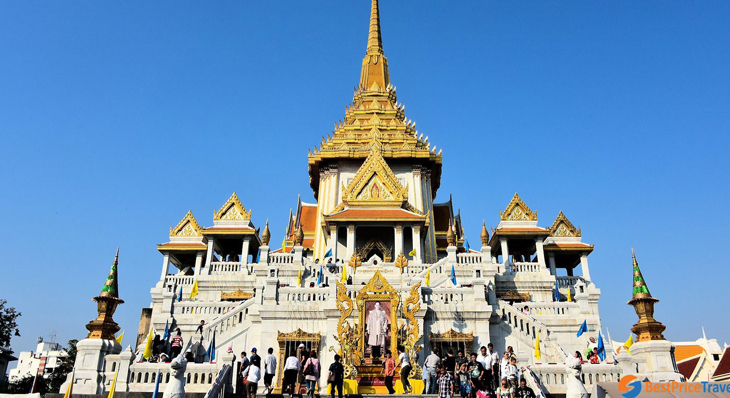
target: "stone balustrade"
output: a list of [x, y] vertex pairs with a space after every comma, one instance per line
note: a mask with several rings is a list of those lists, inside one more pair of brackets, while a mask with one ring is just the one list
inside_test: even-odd
[[531, 262], [514, 262], [509, 265], [508, 269], [510, 273], [536, 273], [540, 272], [540, 264]]
[[557, 276], [556, 279], [558, 283], [559, 288], [566, 288], [574, 286], [578, 281], [582, 281], [585, 282], [584, 278], [580, 276]]
[[180, 315], [190, 314], [211, 315], [220, 315], [225, 314], [238, 305], [240, 303], [234, 302], [207, 302], [185, 301], [180, 302], [175, 302], [173, 305], [173, 314]]
[[288, 302], [323, 302], [328, 300], [330, 296], [330, 288], [308, 287], [284, 287], [279, 289], [279, 300]]
[[273, 253], [269, 255], [269, 264], [279, 265], [286, 264], [294, 264], [294, 253]]
[[[161, 376], [160, 384], [159, 388], [161, 392], [166, 388], [167, 384], [172, 377], [170, 373], [171, 369], [169, 363], [146, 363], [134, 363], [130, 366], [127, 384], [129, 392], [146, 392], [153, 391], [155, 386], [155, 378], [159, 369]], [[218, 373], [224, 364], [222, 363], [188, 363], [186, 370], [186, 383], [185, 387], [186, 393], [206, 393], [210, 388]]]
[[422, 302], [429, 305], [438, 304], [448, 304], [458, 302], [463, 302], [472, 299], [473, 289], [469, 287], [455, 287], [451, 288], [423, 288], [421, 295]]
[[235, 273], [239, 273], [244, 267], [242, 262], [211, 262], [209, 270], [209, 274], [214, 275], [221, 275]]
[[164, 286], [170, 288], [174, 288], [181, 285], [184, 286], [192, 286], [195, 280], [195, 276], [189, 275], [191, 276], [185, 275], [166, 275], [164, 281]]
[[457, 264], [480, 264], [481, 262], [482, 257], [481, 253], [458, 253], [457, 256]]
[[[547, 364], [543, 365], [535, 365], [530, 367], [542, 385], [552, 394], [565, 394], [567, 386], [567, 378], [569, 377], [564, 364]], [[621, 372], [619, 367], [613, 364], [591, 364], [587, 363], [582, 366], [582, 373], [581, 378], [587, 391], [591, 391], [596, 383], [601, 382], [618, 382], [621, 377]]]
[[214, 331], [219, 335], [237, 325], [247, 320], [248, 312], [248, 308], [255, 302], [254, 298], [252, 298], [242, 302], [234, 303], [236, 306], [220, 316], [215, 318], [208, 323], [204, 328], [206, 335], [210, 335], [210, 331]]
[[531, 316], [565, 316], [576, 317], [580, 313], [579, 304], [572, 302], [549, 302], [545, 303], [539, 302], [526, 302], [521, 304], [529, 307]]

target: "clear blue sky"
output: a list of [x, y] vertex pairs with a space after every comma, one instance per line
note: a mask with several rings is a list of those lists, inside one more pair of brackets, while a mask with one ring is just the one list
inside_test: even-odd
[[[150, 304], [149, 289], [158, 281], [163, 257], [155, 249], [190, 208], [202, 224], [210, 227], [214, 211], [236, 190], [258, 226], [270, 219], [274, 243], [281, 240], [289, 211], [299, 195], [312, 202], [305, 155], [340, 120], [358, 82], [368, 27], [369, 1], [240, 1], [0, 2], [0, 296], [19, 309], [22, 338], [12, 340], [15, 351], [33, 349], [36, 336], [56, 331], [60, 341], [85, 337], [85, 324], [97, 315], [91, 297], [100, 292], [115, 251], [120, 246], [120, 293], [125, 302], [114, 316], [131, 338], [136, 332], [141, 308]], [[631, 293], [631, 246], [635, 248], [651, 292], [660, 299], [655, 316], [668, 327], [666, 337], [677, 340], [697, 339], [704, 324], [709, 337], [730, 342], [730, 322], [724, 314], [730, 263], [728, 252], [730, 141], [730, 3], [718, 1], [520, 2], [381, 0], [384, 45], [393, 81], [409, 118], [443, 151], [444, 168], [438, 202], [452, 194], [462, 213], [471, 246], [476, 248], [482, 219], [493, 227], [515, 191], [539, 214], [540, 225], [549, 226], [561, 209], [596, 248], [590, 259], [592, 277], [602, 290], [600, 312], [614, 339], [624, 340], [637, 317], [626, 303]]]

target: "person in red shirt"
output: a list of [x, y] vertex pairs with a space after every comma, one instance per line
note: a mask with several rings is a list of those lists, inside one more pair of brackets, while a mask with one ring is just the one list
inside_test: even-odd
[[383, 363], [383, 372], [385, 379], [384, 383], [390, 394], [394, 394], [395, 390], [393, 387], [393, 380], [395, 373], [395, 367], [396, 369], [395, 361], [392, 357], [392, 353], [390, 350], [386, 350], [385, 355], [385, 359]]

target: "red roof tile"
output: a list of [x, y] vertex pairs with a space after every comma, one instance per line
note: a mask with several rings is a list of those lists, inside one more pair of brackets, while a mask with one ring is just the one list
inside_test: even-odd
[[682, 362], [678, 362], [677, 365], [679, 372], [685, 376], [689, 380], [694, 373], [697, 366], [701, 357], [698, 356], [691, 359]]
[[398, 219], [408, 219], [421, 220], [425, 218], [425, 217], [403, 209], [348, 209], [327, 217], [330, 219], [371, 219], [375, 218]]
[[730, 374], [730, 347], [724, 349], [724, 351], [722, 356], [713, 374], [713, 379], [721, 376]]

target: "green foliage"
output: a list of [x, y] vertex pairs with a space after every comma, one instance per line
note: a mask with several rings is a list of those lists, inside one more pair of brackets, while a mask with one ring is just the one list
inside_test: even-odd
[[68, 375], [73, 369], [75, 363], [77, 352], [76, 346], [78, 342], [78, 340], [73, 339], [68, 341], [68, 347], [63, 350], [66, 351], [67, 355], [59, 366], [57, 366], [48, 378], [47, 382], [48, 386], [48, 392], [53, 393], [60, 393], [60, 387], [66, 380]]
[[13, 336], [20, 336], [18, 326], [16, 321], [19, 316], [21, 316], [21, 313], [16, 311], [15, 307], [6, 307], [7, 301], [3, 299], [0, 299], [0, 347], [10, 347], [10, 341]]
[[8, 387], [8, 392], [11, 394], [26, 394], [30, 393], [35, 381], [35, 391], [44, 394], [47, 392], [46, 380], [42, 377], [37, 378], [31, 375], [27, 375], [23, 377], [10, 383]]

